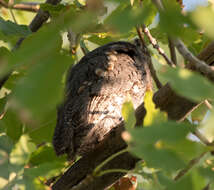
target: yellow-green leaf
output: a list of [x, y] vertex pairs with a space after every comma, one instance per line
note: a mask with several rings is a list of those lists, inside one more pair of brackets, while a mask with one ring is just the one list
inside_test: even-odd
[[134, 127], [136, 122], [135, 113], [135, 111], [133, 105], [131, 101], [127, 101], [123, 104], [122, 109], [122, 115], [125, 121], [125, 125], [126, 129], [129, 129]]
[[146, 111], [146, 115], [144, 119], [143, 126], [149, 126], [155, 123], [159, 123], [163, 121], [166, 121], [167, 117], [165, 113], [161, 112], [159, 109], [155, 108], [155, 105], [152, 99], [153, 97], [153, 92], [151, 91], [147, 91], [144, 98], [145, 107]]
[[192, 18], [193, 20], [199, 28], [203, 29], [206, 34], [211, 38], [214, 39], [214, 35], [213, 31], [214, 23], [213, 21], [214, 17], [214, 11], [212, 7], [201, 7], [199, 8], [195, 11], [192, 13]]

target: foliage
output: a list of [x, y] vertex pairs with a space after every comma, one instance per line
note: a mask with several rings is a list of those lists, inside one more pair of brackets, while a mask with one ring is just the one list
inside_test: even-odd
[[[157, 15], [158, 11], [151, 0], [142, 0], [142, 7], [137, 0], [105, 0], [103, 5], [108, 11], [99, 11], [87, 9], [84, 5], [84, 1], [64, 1], [60, 4], [55, 6], [42, 2], [41, 8], [51, 14], [50, 22], [46, 23], [35, 33], [31, 32], [28, 25], [35, 14], [11, 9], [0, 7], [0, 80], [7, 74], [12, 73], [0, 91], [0, 188], [5, 190], [14, 189], [27, 190], [48, 189], [48, 181], [62, 173], [68, 165], [65, 157], [56, 157], [55, 153], [51, 144], [54, 129], [56, 122], [56, 108], [62, 99], [66, 72], [69, 66], [77, 62], [83, 54], [81, 49], [87, 49], [91, 50], [98, 46], [112, 41], [121, 40], [129, 41], [138, 36], [135, 27], [144, 24], [151, 27], [151, 33], [158, 41], [168, 56], [167, 35], [181, 38], [189, 49], [196, 55], [204, 48], [206, 44], [214, 38], [213, 25], [214, 12], [213, 8], [214, 4], [210, 3], [205, 7], [200, 7], [183, 14], [180, 6], [176, 1], [168, 0], [163, 1], [167, 10]], [[125, 121], [126, 129], [130, 136], [127, 140], [129, 152], [143, 159], [130, 174], [137, 176], [138, 185], [137, 189], [175, 189], [201, 190], [210, 183], [210, 189], [214, 188], [214, 160], [210, 147], [203, 144], [196, 138], [190, 135], [195, 129], [201, 129], [207, 139], [213, 140], [214, 136], [213, 123], [214, 113], [203, 104], [190, 114], [185, 122], [178, 123], [174, 121], [167, 120], [166, 114], [157, 109], [152, 101], [153, 93], [149, 91], [145, 96], [144, 100], [147, 113], [141, 127], [134, 128], [136, 120], [132, 103], [128, 101], [123, 105], [122, 112]], [[157, 72], [163, 83], [168, 82], [176, 93], [196, 102], [202, 102], [207, 98], [212, 104], [214, 97], [214, 85], [204, 77], [197, 73], [181, 68], [170, 68], [166, 66], [162, 58], [150, 45], [148, 39], [145, 39], [153, 58]], [[80, 38], [74, 45], [77, 54], [70, 55], [69, 43], [64, 33], [70, 28]], [[203, 157], [183, 176], [177, 182], [173, 179], [183, 169], [188, 168], [191, 160], [199, 157], [204, 153]], [[21, 46], [15, 50], [13, 48], [20, 37], [26, 37]], [[179, 66], [187, 63], [179, 56]], [[205, 32], [203, 34], [199, 32], [202, 28]], [[14, 15], [16, 22], [11, 15], [11, 11]]]

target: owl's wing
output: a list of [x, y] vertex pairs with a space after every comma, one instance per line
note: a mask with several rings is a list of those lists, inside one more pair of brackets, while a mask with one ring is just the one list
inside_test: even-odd
[[[134, 82], [130, 80], [134, 74], [132, 66], [143, 72], [138, 76], [138, 80], [144, 79], [143, 78], [145, 71], [143, 63], [145, 62], [143, 55], [136, 47], [136, 46], [127, 42], [114, 42], [96, 49], [82, 58], [79, 63], [75, 65], [69, 70], [66, 85], [66, 94], [64, 102], [58, 109], [58, 117], [53, 140], [53, 144], [56, 152], [58, 155], [66, 153], [71, 157], [75, 154], [77, 145], [75, 145], [79, 142], [75, 142], [75, 130], [79, 127], [81, 135], [85, 135], [82, 129], [89, 127], [87, 123], [84, 123], [88, 113], [86, 111], [89, 106], [94, 102], [96, 96], [96, 104], [100, 103], [112, 94], [118, 94], [124, 92], [133, 86]], [[117, 59], [119, 55], [120, 60]]]

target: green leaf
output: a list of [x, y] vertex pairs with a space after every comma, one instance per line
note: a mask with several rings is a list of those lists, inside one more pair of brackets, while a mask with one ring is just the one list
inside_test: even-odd
[[164, 2], [166, 10], [160, 12], [160, 28], [162, 32], [165, 32], [171, 35], [172, 36], [183, 36], [183, 31], [186, 25], [188, 24], [188, 27], [192, 27], [192, 23], [190, 18], [186, 15], [182, 14], [182, 11], [180, 6], [176, 1], [166, 0]]
[[198, 169], [201, 175], [206, 178], [211, 180], [211, 182], [214, 178], [214, 176], [213, 165], [210, 165], [206, 167], [201, 167]]
[[1, 62], [0, 69], [0, 78], [4, 77], [5, 75], [6, 73], [7, 75], [8, 69], [7, 71], [8, 63], [8, 59], [11, 55], [11, 53], [8, 49], [4, 47], [0, 47], [0, 64]]
[[0, 134], [0, 149], [4, 151], [8, 154], [10, 153], [13, 147], [13, 144], [10, 138], [4, 134]]
[[28, 136], [26, 135], [22, 135], [21, 137], [13, 149], [10, 155], [10, 161], [12, 164], [19, 165], [23, 167], [28, 162], [31, 152], [33, 152], [35, 149], [36, 148], [34, 144], [29, 141], [30, 140]]
[[34, 178], [39, 176], [42, 177], [51, 178], [49, 177], [58, 176], [56, 175], [60, 173], [60, 172], [64, 166], [63, 162], [62, 162], [52, 161], [54, 162], [45, 163], [41, 164], [36, 167], [32, 168], [29, 168], [25, 169], [24, 174], [24, 176], [27, 176], [31, 178]]
[[9, 179], [9, 173], [8, 169], [9, 161], [9, 155], [12, 149], [12, 143], [10, 139], [6, 135], [0, 134], [0, 178]]
[[3, 117], [5, 110], [5, 106], [7, 102], [8, 97], [6, 96], [2, 97], [4, 98], [0, 98], [0, 117]]
[[[72, 61], [66, 57], [56, 53], [52, 54], [52, 55], [48, 56], [43, 60], [41, 60], [29, 69], [28, 74], [23, 78], [19, 82], [16, 86], [13, 93], [13, 97], [15, 102], [22, 107], [28, 110], [35, 116], [40, 116], [45, 114], [55, 108], [61, 98], [62, 92], [62, 77], [64, 73], [68, 66], [68, 63]], [[42, 105], [42, 110], [41, 108]]]
[[147, 145], [141, 144], [131, 148], [131, 152], [135, 155], [141, 158], [145, 161], [147, 166], [150, 167], [159, 169], [163, 169], [165, 171], [169, 172], [173, 172], [181, 168], [185, 167], [185, 163], [174, 151], [167, 149], [158, 149], [151, 145]]
[[167, 121], [169, 122], [163, 122], [154, 124], [149, 127], [141, 128], [136, 128], [129, 131], [130, 133], [133, 137], [133, 141], [142, 144], [154, 144], [160, 140], [164, 140], [166, 142], [177, 142], [184, 139], [189, 132], [189, 127], [185, 124], [178, 123], [171, 121]]
[[210, 142], [214, 140], [214, 129], [213, 125], [214, 121], [214, 111], [209, 111], [207, 114], [208, 117], [207, 118], [200, 126], [200, 128], [203, 132], [203, 133], [205, 136]]
[[136, 121], [135, 115], [135, 111], [133, 105], [131, 101], [127, 101], [123, 104], [122, 109], [122, 115], [125, 121], [125, 125], [126, 129], [129, 129], [134, 128]]
[[198, 190], [203, 189], [203, 188], [205, 185], [205, 180], [198, 175], [197, 170], [195, 170], [190, 173], [188, 173], [181, 178], [177, 181], [175, 181], [164, 175], [162, 174], [164, 173], [158, 173], [158, 179], [162, 186], [163, 185], [165, 188], [163, 189], [170, 190], [179, 190], [183, 189], [194, 190]]
[[61, 4], [56, 5], [52, 5], [48, 3], [42, 3], [44, 4], [40, 4], [40, 8], [44, 11], [48, 11], [52, 16], [57, 16], [61, 13], [67, 10], [68, 8], [68, 6]]
[[88, 38], [86, 39], [88, 40], [101, 46], [101, 45], [105, 45], [106, 44], [115, 41], [113, 40], [115, 39], [110, 36], [106, 36], [104, 33], [103, 35], [101, 34], [99, 35], [92, 35]]
[[47, 115], [46, 114], [46, 119], [41, 122], [32, 128], [32, 125], [28, 126], [28, 134], [30, 137], [32, 142], [36, 143], [37, 144], [41, 144], [45, 142], [52, 142], [53, 135], [54, 133], [54, 129], [56, 125], [56, 110], [55, 108], [52, 112]]
[[14, 23], [10, 21], [5, 21], [1, 16], [0, 19], [0, 33], [1, 31], [4, 35], [13, 36], [21, 36], [23, 37], [28, 35], [32, 33], [31, 32], [29, 28], [27, 27], [29, 26], [23, 25], [19, 25]]
[[130, 150], [133, 154], [145, 160], [147, 165], [154, 168], [161, 168], [167, 171], [171, 172], [176, 170], [185, 166], [185, 164], [195, 156], [205, 151], [208, 151], [206, 147], [198, 143], [188, 140], [187, 136], [190, 132], [188, 124], [172, 122], [171, 120], [167, 122], [154, 124], [149, 127], [143, 128], [130, 129], [129, 132], [131, 136], [130, 140], [128, 142]]
[[165, 113], [162, 112], [158, 109], [157, 109], [152, 99], [153, 97], [153, 92], [151, 91], [146, 91], [145, 98], [144, 96], [144, 101], [146, 112], [146, 114], [143, 122], [143, 126], [149, 126], [155, 123], [159, 123], [165, 121], [166, 121], [167, 117]]
[[208, 108], [205, 104], [206, 103], [202, 103], [201, 105], [194, 110], [191, 114], [191, 118], [193, 122], [195, 121], [200, 122], [204, 119], [206, 114], [207, 114]]
[[53, 147], [49, 146], [45, 145], [47, 146], [42, 146], [40, 147], [30, 155], [29, 163], [33, 166], [35, 166], [48, 162], [53, 162], [58, 161], [64, 163], [66, 162], [66, 158], [64, 157], [57, 157], [55, 151], [54, 153]]
[[194, 101], [202, 101], [206, 99], [214, 99], [214, 86], [210, 81], [199, 74], [190, 71], [185, 69], [177, 68], [175, 69], [167, 67], [164, 70], [164, 72], [160, 73], [162, 78], [169, 81], [169, 82], [171, 86], [178, 94]]
[[212, 22], [214, 19], [214, 11], [212, 6], [207, 6], [209, 7], [199, 7], [191, 14], [192, 18], [192, 19], [196, 24], [199, 28], [203, 29], [208, 36], [213, 39], [214, 39], [214, 32], [213, 34], [214, 23]]
[[11, 110], [7, 110], [7, 111], [4, 116], [2, 120], [0, 120], [0, 122], [1, 126], [2, 126], [6, 129], [6, 133], [13, 141], [15, 143], [17, 142], [22, 134], [22, 127], [23, 125], [15, 113]]
[[[147, 0], [143, 2], [143, 7], [135, 6], [131, 7], [130, 3], [122, 3], [105, 19], [104, 24], [105, 25], [107, 25], [114, 29], [115, 29], [123, 33], [125, 32], [126, 33], [136, 26], [144, 23], [147, 24], [151, 24], [151, 23], [155, 16], [156, 12], [156, 11], [154, 8], [154, 7], [150, 1]], [[126, 19], [121, 19], [121, 18], [125, 18]]]
[[61, 48], [62, 42], [61, 35], [60, 37], [59, 30], [52, 23], [51, 25], [45, 26], [40, 29], [37, 33], [34, 33], [26, 38], [23, 43], [21, 47], [17, 50], [14, 53], [10, 60], [9, 60], [11, 65], [12, 65], [17, 69], [21, 70], [25, 70], [29, 69], [29, 66], [35, 65], [35, 63], [41, 62], [45, 60], [47, 56], [48, 56], [50, 60], [51, 55], [54, 55], [56, 51], [57, 51]]

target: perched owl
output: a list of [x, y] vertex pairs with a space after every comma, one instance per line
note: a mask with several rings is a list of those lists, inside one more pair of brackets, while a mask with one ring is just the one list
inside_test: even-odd
[[69, 158], [74, 158], [75, 155], [83, 155], [91, 151], [99, 142], [103, 140], [105, 136], [109, 131], [123, 120], [121, 113], [121, 109], [123, 104], [127, 99], [131, 99], [135, 108], [136, 108], [142, 103], [146, 88], [146, 76], [145, 65], [147, 61], [146, 57], [139, 47], [131, 43], [119, 41], [107, 44], [94, 50], [83, 57], [76, 65], [72, 66], [68, 73], [66, 85], [66, 92], [64, 100], [60, 107], [58, 109], [58, 117], [53, 140], [53, 144], [57, 155], [67, 153]]

